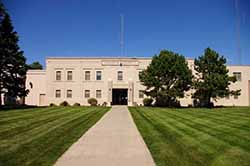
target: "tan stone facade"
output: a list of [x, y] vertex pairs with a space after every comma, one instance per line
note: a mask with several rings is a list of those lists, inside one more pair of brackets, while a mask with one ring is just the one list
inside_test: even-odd
[[[108, 105], [115, 104], [138, 105], [142, 105], [143, 98], [147, 97], [140, 92], [145, 88], [140, 84], [139, 77], [139, 72], [146, 68], [151, 63], [151, 58], [46, 58], [46, 70], [28, 70], [27, 77], [26, 86], [30, 91], [29, 95], [26, 98], [26, 104], [43, 106], [51, 103], [58, 104], [66, 100], [69, 104], [79, 103], [82, 105], [88, 105], [87, 99], [91, 98], [96, 98], [101, 106], [105, 101]], [[227, 105], [250, 106], [250, 66], [228, 66], [230, 75], [237, 74], [238, 81], [234, 84], [230, 86], [233, 89], [241, 89], [241, 95], [237, 98], [231, 96], [228, 98], [218, 100], [215, 104], [220, 105]], [[185, 106], [192, 104], [191, 91], [186, 94], [186, 98], [180, 99], [182, 105]], [[193, 59], [187, 59], [189, 67], [193, 70]]]

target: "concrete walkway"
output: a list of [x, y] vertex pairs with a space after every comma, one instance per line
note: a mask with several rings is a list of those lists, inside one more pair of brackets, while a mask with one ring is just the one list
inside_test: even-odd
[[82, 165], [87, 166], [153, 166], [155, 165], [150, 153], [145, 144], [135, 125], [129, 112], [126, 106], [113, 106], [111, 110], [107, 113], [90, 129], [75, 143], [62, 155], [56, 163], [57, 166], [78, 166]]

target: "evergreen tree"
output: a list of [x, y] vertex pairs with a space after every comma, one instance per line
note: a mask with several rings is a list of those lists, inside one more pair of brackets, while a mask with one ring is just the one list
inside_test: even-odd
[[28, 65], [28, 68], [31, 69], [43, 69], [43, 66], [37, 61], [33, 62], [33, 63]]
[[147, 68], [147, 69], [142, 71], [139, 76], [142, 85], [146, 86], [145, 95], [149, 96], [155, 100], [155, 105], [160, 106], [169, 106], [167, 107], [175, 106], [179, 106], [179, 102], [178, 102], [177, 98], [184, 98], [184, 92], [189, 90], [191, 88], [192, 80], [192, 73], [188, 66], [184, 56], [175, 53], [167, 50], [162, 50], [159, 55], [155, 55], [152, 60], [151, 64]]
[[233, 76], [229, 76], [228, 73], [229, 72], [226, 66], [226, 59], [222, 56], [221, 56], [215, 51], [209, 48], [205, 49], [204, 54], [194, 61], [195, 69], [197, 71], [196, 76], [194, 80], [194, 87], [196, 90], [194, 94], [193, 93], [193, 97], [199, 106], [210, 107], [214, 105], [211, 101], [211, 99], [217, 100], [216, 99], [225, 97], [229, 95], [240, 95], [240, 90], [237, 90], [233, 91], [228, 88], [230, 84], [235, 82], [236, 78]]
[[[23, 51], [21, 51], [18, 45], [18, 37], [17, 32], [14, 31], [9, 14], [7, 13], [2, 4], [0, 15], [1, 16], [0, 31], [0, 67], [1, 65], [0, 72], [0, 95], [4, 94], [6, 96], [13, 98], [19, 97], [22, 98], [27, 95], [28, 91], [25, 88], [25, 81], [27, 68], [26, 61], [25, 57], [23, 55]], [[2, 103], [0, 99], [0, 107]]]

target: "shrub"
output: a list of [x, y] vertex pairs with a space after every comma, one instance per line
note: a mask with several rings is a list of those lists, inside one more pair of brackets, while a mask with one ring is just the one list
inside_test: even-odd
[[74, 103], [73, 106], [80, 106], [80, 103]]
[[200, 101], [196, 99], [192, 102], [194, 103], [194, 107], [202, 107], [213, 108], [214, 107], [214, 103], [212, 102], [207, 103], [201, 100], [202, 101]]
[[143, 101], [144, 106], [151, 106], [152, 105], [153, 99], [151, 98], [144, 98]]
[[49, 106], [52, 107], [57, 105], [53, 103], [50, 103]]
[[90, 98], [89, 97], [88, 102], [91, 106], [97, 106], [97, 100], [94, 98]]
[[106, 107], [108, 103], [106, 102], [102, 102], [104, 103], [101, 105]]
[[60, 103], [60, 106], [70, 106], [68, 102], [66, 101], [62, 101], [64, 102]]

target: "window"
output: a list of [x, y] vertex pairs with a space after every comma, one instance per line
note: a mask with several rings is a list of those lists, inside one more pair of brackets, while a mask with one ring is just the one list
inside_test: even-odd
[[142, 72], [143, 71], [139, 71], [138, 76], [139, 79], [140, 77], [140, 76]]
[[233, 72], [233, 74], [236, 78], [237, 81], [241, 81], [242, 78], [241, 73], [242, 72]]
[[118, 71], [117, 79], [119, 80], [123, 80], [123, 72], [122, 71]]
[[144, 98], [144, 95], [143, 90], [139, 90], [139, 98]]
[[85, 95], [84, 93], [85, 98], [89, 98], [90, 96], [90, 90], [85, 90]]
[[100, 71], [96, 71], [96, 80], [101, 80], [102, 78], [102, 72]]
[[230, 96], [228, 95], [224, 98], [229, 99], [230, 99]]
[[101, 98], [102, 96], [101, 90], [96, 90], [96, 98]]
[[234, 99], [238, 99], [238, 95], [234, 95]]
[[55, 96], [56, 98], [60, 98], [61, 96], [61, 90], [56, 90]]
[[90, 71], [85, 71], [85, 80], [90, 80]]
[[72, 98], [72, 90], [67, 90], [67, 98]]
[[56, 80], [59, 81], [61, 80], [61, 71], [56, 71]]
[[73, 72], [71, 71], [67, 71], [67, 80], [69, 80], [69, 81], [73, 79]]

